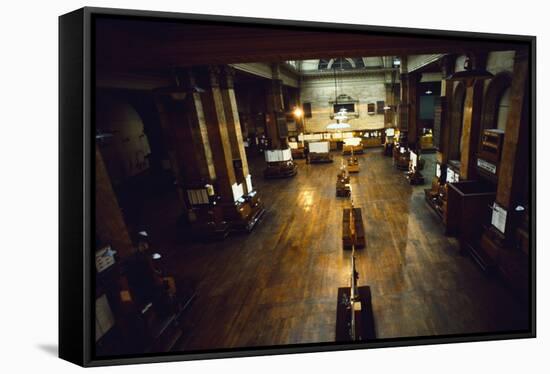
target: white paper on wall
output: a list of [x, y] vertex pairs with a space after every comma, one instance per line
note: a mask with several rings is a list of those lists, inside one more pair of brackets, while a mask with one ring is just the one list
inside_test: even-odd
[[448, 168], [447, 167], [447, 172], [446, 181], [449, 183], [454, 183], [459, 181], [459, 174], [454, 172], [452, 169]]
[[249, 193], [254, 190], [253, 189], [251, 178], [251, 176], [249, 173], [245, 178], [246, 183], [247, 187], [247, 190]]
[[446, 179], [447, 182], [449, 183], [453, 183], [454, 181], [454, 172], [449, 168], [447, 168]]
[[290, 142], [288, 143], [290, 148], [291, 149], [298, 149], [298, 143], [296, 142]]
[[411, 167], [413, 168], [417, 166], [417, 157], [416, 153], [415, 153], [411, 151], [410, 154], [410, 159]]
[[187, 190], [187, 193], [189, 201], [192, 205], [205, 204], [209, 204], [208, 189], [204, 188], [206, 189], [193, 189]]
[[491, 220], [491, 224], [496, 228], [502, 233], [504, 234], [505, 232], [507, 214], [506, 210], [499, 205], [495, 202], [494, 204], [493, 202], [493, 207]]
[[280, 161], [288, 161], [292, 160], [292, 158], [291, 149], [289, 148], [282, 151], [282, 160]]
[[327, 153], [329, 152], [330, 146], [329, 142], [311, 142], [313, 143], [309, 143], [309, 151], [313, 153]]
[[234, 183], [232, 186], [232, 190], [234, 199], [234, 201], [236, 201], [242, 197], [244, 193], [243, 189], [243, 185], [241, 184]]
[[275, 162], [279, 161], [279, 151], [277, 150], [266, 150], [264, 154], [265, 154], [265, 158], [266, 162]]
[[95, 332], [96, 330], [95, 339], [96, 342], [111, 329], [114, 324], [114, 318], [106, 296], [104, 293], [103, 295], [96, 299], [95, 306], [96, 317], [95, 326]]
[[114, 264], [115, 260], [114, 256], [115, 252], [112, 250], [111, 246], [107, 246], [95, 252], [95, 257], [96, 269], [98, 273], [102, 272]]
[[291, 151], [289, 147], [288, 149], [282, 150], [269, 150], [265, 151], [265, 160], [268, 162], [276, 162], [287, 161], [292, 160]]
[[299, 134], [298, 136], [298, 140], [301, 142], [305, 141], [304, 140], [304, 136], [303, 134]]
[[344, 140], [344, 144], [348, 146], [358, 146], [361, 142], [361, 138], [353, 137], [355, 138], [348, 138]]

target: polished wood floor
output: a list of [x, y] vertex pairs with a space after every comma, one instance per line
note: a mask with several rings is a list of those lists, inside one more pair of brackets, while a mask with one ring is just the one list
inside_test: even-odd
[[[250, 159], [254, 182], [268, 210], [262, 222], [249, 234], [229, 236], [225, 241], [208, 243], [180, 243], [176, 240], [174, 223], [178, 210], [175, 196], [165, 196], [164, 201], [151, 201], [147, 213], [152, 237], [158, 249], [164, 251], [163, 265], [168, 271], [196, 281], [197, 298], [185, 315], [183, 336], [173, 349], [178, 351], [304, 343], [334, 342], [338, 287], [349, 286], [350, 252], [342, 250], [341, 237], [342, 209], [349, 206], [349, 199], [335, 197], [335, 179], [342, 157], [335, 154], [335, 163], [309, 165], [300, 159], [298, 175], [291, 179], [265, 180], [261, 177], [264, 164], [260, 157]], [[367, 242], [366, 248], [357, 252], [359, 285], [370, 285], [377, 338], [405, 337], [507, 331], [526, 328], [528, 311], [498, 279], [486, 276], [476, 266], [472, 260], [459, 254], [457, 240], [444, 236], [442, 224], [424, 203], [423, 186], [410, 187], [401, 172], [393, 168], [391, 158], [386, 157], [377, 149], [360, 156], [360, 172], [351, 176], [355, 205], [362, 208]], [[427, 169], [434, 166], [428, 162]]]

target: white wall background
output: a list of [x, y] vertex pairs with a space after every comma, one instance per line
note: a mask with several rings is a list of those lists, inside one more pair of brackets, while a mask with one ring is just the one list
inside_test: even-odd
[[[368, 103], [375, 104], [378, 101], [386, 101], [385, 84], [385, 77], [384, 73], [371, 74], [356, 76], [337, 76], [337, 89], [338, 95], [345, 94], [356, 100], [360, 100], [355, 109], [360, 113], [358, 118], [350, 117], [349, 122], [353, 130], [379, 129], [384, 127], [384, 114], [368, 114]], [[332, 105], [329, 105], [329, 101], [335, 101], [335, 86], [333, 76], [318, 78], [309, 77], [302, 81], [300, 95], [302, 103], [309, 102], [312, 104], [312, 118], [306, 118], [306, 130], [309, 132], [322, 132], [326, 131], [326, 126], [335, 121], [330, 119], [330, 114], [332, 110]]]
[[[422, 3], [398, 0], [380, 6], [391, 7], [392, 11], [373, 11], [373, 3], [357, 0], [348, 0], [344, 13], [333, 6], [314, 6], [310, 3], [287, 0], [260, 2], [251, 0], [215, 1], [146, 1], [142, 0], [78, 1], [59, 0], [55, 2], [33, 1], [9, 1], [3, 3], [3, 18], [0, 24], [2, 117], [0, 143], [0, 162], [2, 173], [0, 188], [0, 219], [2, 264], [0, 274], [1, 306], [0, 317], [0, 371], [7, 373], [69, 373], [79, 371], [77, 367], [56, 358], [57, 330], [57, 22], [57, 16], [84, 5], [88, 5], [272, 18], [301, 19], [334, 22], [538, 35], [538, 143], [541, 150], [550, 137], [550, 118], [544, 104], [550, 100], [547, 88], [550, 83], [547, 70], [550, 65], [548, 40], [550, 35], [544, 3], [534, 0], [489, 2], [462, 0], [459, 7], [443, 8], [440, 1], [430, 0]], [[506, 373], [543, 372], [548, 366], [550, 312], [548, 303], [549, 269], [547, 213], [550, 209], [550, 195], [542, 193], [549, 188], [549, 174], [545, 169], [550, 163], [550, 153], [541, 151], [538, 156], [538, 316], [538, 339], [339, 352], [147, 365], [94, 369], [93, 373], [233, 373], [341, 373], [345, 371], [377, 373]]]

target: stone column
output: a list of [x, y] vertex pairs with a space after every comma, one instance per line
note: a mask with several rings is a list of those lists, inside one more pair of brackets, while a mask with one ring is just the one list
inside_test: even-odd
[[130, 256], [135, 252], [124, 218], [121, 211], [100, 151], [96, 144], [95, 153], [95, 176], [96, 180], [95, 187], [95, 209], [96, 237], [102, 245], [111, 245], [113, 249], [117, 251], [119, 256], [123, 258]]

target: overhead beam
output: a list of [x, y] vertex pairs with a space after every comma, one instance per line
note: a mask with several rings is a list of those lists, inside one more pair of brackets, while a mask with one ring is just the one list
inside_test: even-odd
[[408, 37], [370, 32], [319, 31], [252, 26], [247, 27], [231, 25], [207, 25], [176, 23], [162, 23], [98, 19], [96, 29], [96, 47], [97, 66], [101, 69], [132, 69], [178, 67], [194, 65], [272, 61], [299, 60], [332, 57], [342, 57], [359, 56], [363, 57], [442, 53], [460, 53], [494, 50], [515, 50], [519, 44], [496, 41], [469, 41], [456, 38]]

